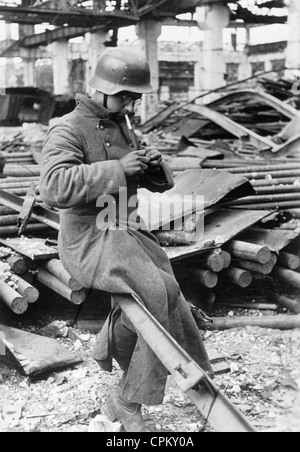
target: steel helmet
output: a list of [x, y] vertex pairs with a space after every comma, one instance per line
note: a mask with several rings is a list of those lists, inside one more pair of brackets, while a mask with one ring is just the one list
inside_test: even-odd
[[154, 89], [151, 85], [151, 77], [150, 68], [148, 62], [141, 54], [126, 48], [110, 48], [103, 53], [98, 60], [94, 74], [89, 83], [90, 86], [98, 91], [108, 95], [114, 95], [119, 93], [125, 91], [143, 94], [148, 94], [154, 92]]

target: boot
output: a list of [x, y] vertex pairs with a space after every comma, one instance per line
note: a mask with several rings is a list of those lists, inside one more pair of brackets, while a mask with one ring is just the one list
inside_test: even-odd
[[115, 390], [109, 397], [104, 404], [101, 409], [101, 413], [105, 416], [112, 422], [119, 421], [123, 426], [126, 432], [145, 432], [149, 431], [146, 427], [141, 412], [141, 405], [124, 400]]

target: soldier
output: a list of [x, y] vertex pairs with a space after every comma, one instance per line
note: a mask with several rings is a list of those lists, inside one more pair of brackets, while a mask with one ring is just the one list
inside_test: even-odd
[[[66, 270], [85, 287], [126, 296], [133, 294], [139, 298], [151, 313], [204, 370], [211, 371], [210, 364], [197, 326], [183, 297], [167, 256], [154, 236], [145, 228], [120, 227], [120, 218], [116, 217], [112, 223], [96, 220], [103, 211], [107, 196], [113, 197], [117, 212], [121, 209], [120, 202], [125, 190], [128, 200], [136, 195], [139, 187], [144, 187], [153, 192], [164, 192], [174, 186], [172, 174], [157, 150], [146, 151], [140, 149], [126, 122], [126, 116], [133, 116], [136, 105], [143, 96], [152, 92], [150, 68], [147, 61], [137, 53], [126, 49], [110, 48], [100, 56], [90, 85], [95, 91], [91, 98], [77, 94], [77, 105], [74, 111], [60, 119], [49, 131], [44, 144], [40, 186], [42, 198], [47, 204], [60, 210], [59, 254]], [[112, 357], [117, 361], [124, 373], [118, 387], [109, 397], [102, 408], [102, 412], [112, 421], [119, 420], [127, 432], [137, 432], [146, 430], [141, 411], [142, 404], [151, 405], [162, 404], [168, 372], [143, 339], [136, 332], [132, 324], [115, 302], [97, 341], [93, 353], [94, 358], [105, 371], [112, 371]], [[127, 215], [132, 213], [129, 207]]]

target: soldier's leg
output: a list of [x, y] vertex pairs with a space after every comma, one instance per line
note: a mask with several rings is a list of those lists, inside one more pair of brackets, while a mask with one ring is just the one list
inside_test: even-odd
[[121, 311], [114, 323], [113, 330], [112, 356], [117, 362], [124, 373], [119, 383], [118, 387], [110, 396], [102, 408], [102, 413], [112, 421], [118, 421], [122, 423], [127, 432], [139, 432], [146, 431], [145, 423], [144, 423], [141, 412], [141, 405], [130, 401], [123, 397], [123, 386], [127, 376], [127, 373], [136, 344], [137, 340], [137, 335], [125, 314]]
[[115, 321], [113, 328], [113, 342], [112, 346], [113, 354], [112, 352], [113, 357], [117, 362], [123, 371], [127, 372], [136, 345], [137, 339], [137, 335], [133, 327], [130, 327], [130, 323], [125, 314], [121, 311], [119, 317]]

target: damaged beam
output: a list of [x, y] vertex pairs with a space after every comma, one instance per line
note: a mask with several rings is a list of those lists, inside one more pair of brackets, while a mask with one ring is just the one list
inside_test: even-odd
[[27, 7], [20, 6], [16, 7], [12, 6], [4, 6], [3, 3], [0, 7], [0, 13], [3, 19], [8, 22], [31, 24], [35, 25], [40, 23], [49, 23], [62, 26], [66, 24], [77, 27], [90, 27], [104, 24], [113, 19], [116, 25], [122, 25], [124, 26], [133, 25], [139, 22], [139, 18], [135, 15], [128, 12], [124, 12], [119, 10], [110, 11], [94, 10], [85, 8], [77, 9], [64, 9]]
[[222, 105], [225, 101], [234, 102], [235, 100], [239, 100], [244, 96], [250, 97], [252, 101], [255, 100], [259, 103], [264, 103], [268, 105], [285, 116], [291, 119], [296, 117], [300, 117], [300, 112], [296, 109], [290, 105], [280, 100], [273, 96], [262, 91], [258, 91], [253, 89], [245, 89], [239, 90], [229, 94], [223, 95], [215, 101], [208, 104], [207, 106], [213, 109], [216, 109]]
[[[39, 205], [35, 205], [32, 212], [31, 217], [36, 220], [56, 230], [59, 230], [59, 214], [51, 210], [46, 208]], [[24, 200], [17, 196], [0, 189], [0, 204], [13, 210], [17, 212], [21, 212], [23, 205]], [[30, 226], [28, 224], [27, 228]]]
[[269, 150], [274, 148], [274, 142], [268, 138], [263, 137], [230, 119], [230, 118], [207, 107], [199, 105], [191, 105], [184, 108], [192, 113], [196, 113], [205, 118], [207, 118], [224, 129], [230, 133], [234, 136], [240, 139], [246, 139], [261, 151], [265, 150]]
[[115, 299], [139, 333], [168, 370], [179, 388], [189, 396], [192, 401], [207, 420], [219, 432], [254, 432], [255, 430], [248, 421], [215, 386], [213, 382], [203, 370], [192, 359], [157, 321], [137, 298], [116, 296]]

